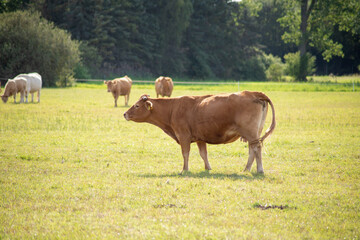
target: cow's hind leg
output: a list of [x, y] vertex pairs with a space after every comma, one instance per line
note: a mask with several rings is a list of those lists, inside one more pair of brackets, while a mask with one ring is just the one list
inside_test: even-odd
[[200, 155], [202, 158], [205, 164], [205, 169], [207, 170], [211, 170], [211, 167], [208, 161], [207, 151], [206, 144], [205, 142], [199, 141], [201, 142], [197, 142], [197, 143], [199, 150]]
[[38, 95], [37, 93], [38, 99], [38, 103], [40, 103], [40, 90], [38, 90]]
[[257, 166], [257, 172], [260, 173], [264, 173], [263, 167], [262, 164], [262, 147], [261, 143], [258, 143], [254, 148], [255, 155]]
[[249, 155], [247, 164], [244, 170], [245, 171], [250, 171], [255, 158], [255, 153], [253, 148], [249, 143]]
[[129, 96], [130, 95], [125, 95], [125, 106], [128, 106]]
[[256, 159], [257, 167], [257, 172], [260, 173], [264, 173], [264, 172], [262, 164], [262, 152], [261, 154], [262, 148], [260, 141], [259, 143], [254, 144], [250, 144], [249, 142], [249, 155], [248, 162], [244, 171], [250, 171], [251, 169], [251, 167], [254, 161], [254, 159]]

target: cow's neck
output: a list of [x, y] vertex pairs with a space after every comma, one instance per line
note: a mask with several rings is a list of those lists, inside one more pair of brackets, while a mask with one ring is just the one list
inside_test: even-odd
[[153, 106], [152, 112], [150, 116], [147, 120], [148, 123], [158, 126], [160, 128], [166, 133], [177, 141], [178, 141], [174, 132], [174, 131], [171, 126], [171, 121], [173, 106], [173, 101], [170, 97], [166, 99], [154, 99], [152, 100]]
[[169, 126], [170, 126], [170, 122], [172, 111], [172, 99], [152, 99], [151, 101], [153, 104], [153, 108], [150, 116], [147, 120], [147, 122], [148, 122], [162, 128]]

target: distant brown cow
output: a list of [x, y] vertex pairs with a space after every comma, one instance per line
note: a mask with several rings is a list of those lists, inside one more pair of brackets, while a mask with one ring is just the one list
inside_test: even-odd
[[16, 103], [16, 94], [19, 93], [20, 93], [20, 103], [23, 103], [24, 101], [24, 97], [26, 93], [27, 81], [25, 78], [19, 77], [18, 78], [10, 80], [9, 79], [5, 86], [4, 93], [1, 97], [3, 102], [5, 103], [7, 102], [9, 97], [12, 96], [14, 97], [14, 103]]
[[115, 107], [117, 107], [117, 101], [119, 96], [125, 96], [125, 106], [128, 106], [129, 97], [131, 89], [132, 84], [132, 80], [127, 76], [123, 76], [125, 77], [115, 79], [110, 81], [104, 81], [104, 82], [107, 86], [108, 92], [111, 92], [113, 95], [115, 103]]
[[[197, 143], [201, 156], [204, 161], [206, 170], [211, 170], [207, 155], [206, 143], [213, 144], [224, 144], [233, 142], [240, 138], [249, 143], [249, 157], [245, 170], [250, 171], [252, 165], [255, 157], [257, 164], [257, 172], [263, 173], [262, 158], [261, 151], [262, 143], [274, 130], [276, 123], [274, 106], [270, 99], [264, 94], [260, 92], [254, 92], [245, 91], [238, 93], [217, 95], [195, 96], [185, 96], [174, 98], [166, 98], [152, 99], [147, 95], [143, 95], [124, 115], [125, 119], [137, 122], [146, 122], [158, 126], [181, 146], [184, 162], [183, 171], [187, 171], [190, 148], [192, 141]], [[268, 102], [272, 110], [272, 124], [261, 138], [260, 136], [263, 129], [268, 109]]]
[[170, 77], [166, 77], [160, 76], [160, 77], [156, 79], [155, 84], [155, 88], [157, 96], [158, 99], [159, 95], [163, 96], [162, 97], [166, 96], [170, 97], [172, 93], [173, 89], [173, 82], [171, 78]]

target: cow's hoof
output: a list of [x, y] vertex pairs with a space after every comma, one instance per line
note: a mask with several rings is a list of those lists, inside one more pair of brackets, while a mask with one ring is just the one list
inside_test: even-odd
[[185, 174], [189, 171], [187, 170], [183, 170], [178, 174], [181, 175]]

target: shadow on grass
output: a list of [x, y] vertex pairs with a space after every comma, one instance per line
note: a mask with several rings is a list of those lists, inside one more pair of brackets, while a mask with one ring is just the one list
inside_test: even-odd
[[254, 173], [247, 173], [239, 174], [235, 173], [231, 174], [217, 173], [212, 173], [208, 171], [205, 171], [197, 173], [192, 173], [191, 171], [181, 174], [177, 173], [167, 174], [139, 174], [138, 177], [149, 178], [199, 178], [220, 179], [240, 180], [261, 180], [265, 179], [265, 175], [264, 174]]

